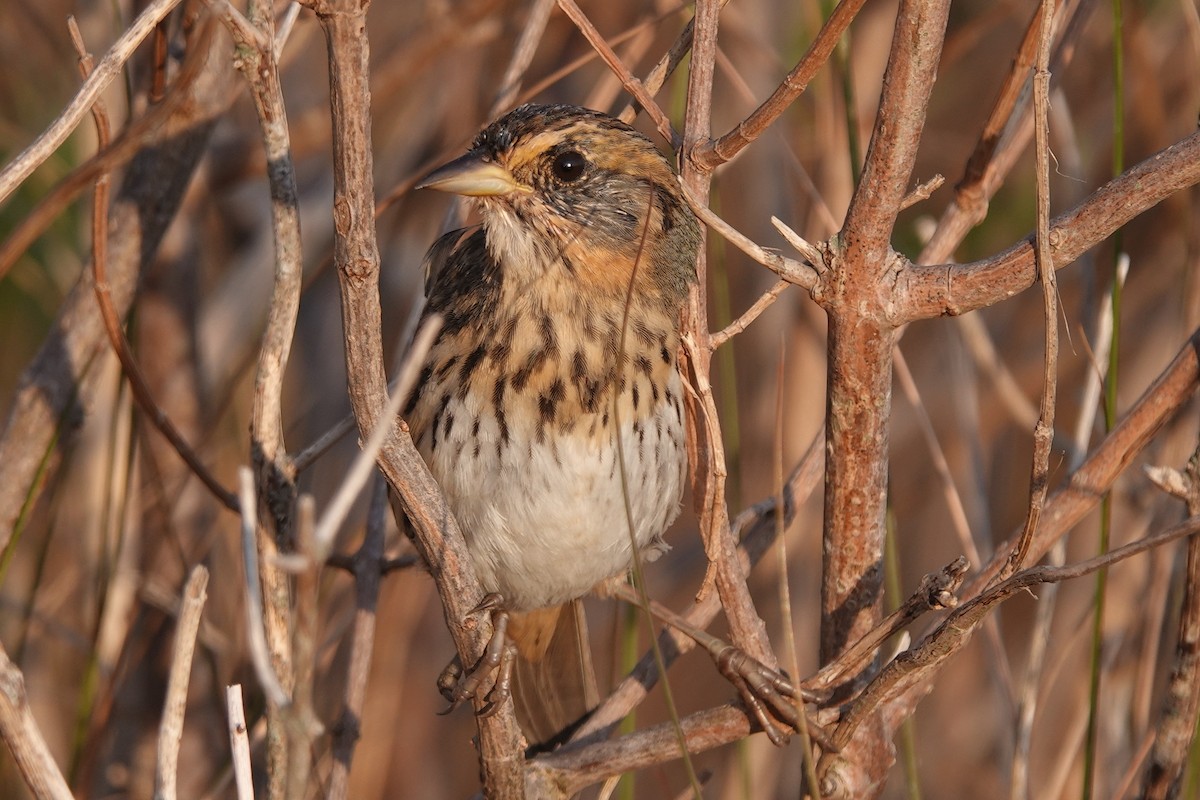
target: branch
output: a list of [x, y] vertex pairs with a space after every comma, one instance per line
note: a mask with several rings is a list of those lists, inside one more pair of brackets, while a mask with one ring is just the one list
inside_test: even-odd
[[185, 585], [177, 623], [163, 714], [159, 729], [155, 785], [155, 799], [175, 800], [179, 750], [196, 639], [206, 598], [206, 589], [209, 577], [208, 570], [202, 565], [196, 565]]
[[1034, 86], [1036, 205], [1035, 259], [1043, 289], [1045, 340], [1043, 387], [1038, 419], [1034, 429], [1028, 510], [1022, 532], [1008, 562], [997, 575], [1004, 579], [1024, 566], [1029, 544], [1038, 526], [1048, 490], [1049, 466], [1053, 436], [1057, 390], [1058, 354], [1058, 315], [1056, 275], [1050, 246], [1049, 225], [1050, 192], [1049, 183], [1049, 88], [1050, 74], [1048, 70], [1054, 4], [1052, 0], [1041, 0], [1041, 23]]
[[660, 134], [675, 147], [679, 144], [673, 130], [670, 121], [641, 81], [632, 74], [578, 6], [573, 0], [558, 0], [558, 5], [577, 27], [604, 62], [621, 81], [626, 90], [631, 94], [654, 123]]
[[739, 152], [756, 139], [792, 104], [807, 87], [816, 73], [827, 61], [839, 41], [864, 4], [866, 0], [841, 0], [810, 45], [805, 54], [768, 98], [748, 117], [719, 139], [702, 143], [696, 147], [691, 158], [704, 169], [710, 171], [735, 157]]
[[884, 77], [878, 114], [866, 156], [860, 183], [851, 200], [842, 231], [846, 260], [853, 265], [872, 265], [881, 270], [895, 221], [904, 200], [924, 125], [926, 110], [936, 75], [949, 7], [948, 0], [930, 2], [902, 2], [898, 11], [892, 47]]
[[[331, 105], [333, 111], [335, 259], [341, 293], [349, 396], [361, 437], [366, 438], [378, 424], [385, 401], [379, 286], [379, 255], [374, 226], [374, 194], [369, 85], [369, 52], [364, 5], [353, 0], [314, 0], [310, 3], [326, 35], [329, 52]], [[491, 633], [471, 612], [483, 598], [463, 536], [439, 489], [409, 437], [396, 419], [380, 451], [379, 464], [413, 529], [416, 544], [438, 587], [446, 622], [464, 664], [475, 664]], [[495, 798], [519, 797], [522, 785], [522, 739], [509, 702], [489, 717], [478, 717], [484, 789]]]
[[4, 648], [0, 644], [0, 736], [6, 743], [26, 784], [36, 797], [54, 800], [72, 800], [72, 794], [48, 747], [30, 710], [22, 672], [9, 658]]
[[[849, 743], [857, 727], [882, 705], [932, 678], [948, 658], [962, 649], [978, 625], [1000, 603], [1039, 584], [1060, 582], [1086, 576], [1098, 570], [1175, 540], [1200, 532], [1200, 517], [1191, 517], [1176, 526], [1079, 563], [1061, 567], [1043, 566], [1028, 568], [999, 583], [951, 612], [941, 624], [915, 647], [901, 654], [889, 664], [850, 707], [835, 731], [835, 745], [844, 746]], [[823, 761], [841, 758], [840, 754], [825, 757]]]
[[[1089, 249], [1102, 241], [1123, 225], [1176, 192], [1200, 182], [1200, 132], [1195, 132], [1138, 164], [1097, 190], [1080, 205], [1051, 221], [1048, 239], [1056, 268], [1067, 266]], [[895, 288], [894, 304], [889, 310], [891, 322], [897, 325], [935, 316], [964, 314], [996, 303], [1030, 287], [1037, 279], [1033, 238], [1029, 237], [995, 257], [970, 263], [915, 266], [901, 273]]]
[[[1040, 559], [1052, 545], [1096, 506], [1118, 477], [1153, 437], [1192, 397], [1200, 380], [1200, 330], [1196, 330], [1171, 362], [1085, 462], [1071, 475], [1063, 487], [1050, 496], [1043, 512], [1041, 523], [1029, 545], [1028, 559]], [[930, 691], [936, 672], [926, 672], [917, 680], [908, 682], [903, 693], [893, 696], [883, 707], [888, 733], [894, 733], [901, 723], [910, 716], [918, 702]], [[980, 593], [1007, 560], [1015, 546], [1015, 535], [994, 553], [991, 559], [965, 586], [959, 597], [970, 598]]]

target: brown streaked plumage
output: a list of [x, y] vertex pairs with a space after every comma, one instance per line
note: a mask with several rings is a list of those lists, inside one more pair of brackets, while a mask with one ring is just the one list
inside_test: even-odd
[[686, 466], [681, 377], [677, 360], [679, 315], [693, 277], [700, 227], [682, 198], [672, 167], [645, 137], [612, 117], [574, 106], [522, 105], [481, 132], [466, 155], [431, 174], [422, 185], [477, 198], [483, 226], [448, 233], [428, 253], [427, 309], [445, 318], [406, 414], [417, 446], [440, 483], [462, 527], [483, 587], [500, 595], [509, 611], [532, 612], [510, 628], [523, 657], [536, 661], [550, 646], [546, 626], [574, 616], [544, 611], [585, 595], [595, 585], [627, 570], [633, 557], [615, 439], [621, 437], [634, 533], [640, 551], [651, 559], [665, 548], [660, 537], [678, 513]]

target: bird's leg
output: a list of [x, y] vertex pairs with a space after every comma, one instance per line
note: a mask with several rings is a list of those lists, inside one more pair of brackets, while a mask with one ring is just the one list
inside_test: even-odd
[[471, 614], [489, 612], [492, 616], [493, 632], [479, 662], [468, 672], [464, 672], [460, 659], [457, 655], [440, 674], [437, 683], [440, 691], [450, 704], [441, 714], [448, 714], [464, 700], [471, 698], [481, 698], [487, 701], [480, 713], [485, 717], [494, 714], [511, 693], [511, 678], [516, 649], [508, 639], [507, 632], [509, 615], [499, 594], [487, 594]]
[[[806, 702], [816, 701], [820, 698], [802, 688], [797, 689], [783, 672], [771, 668], [752, 657], [744, 651], [708, 634], [705, 641], [696, 640], [707, 649], [719, 671], [738, 691], [743, 702], [755, 717], [773, 744], [781, 746], [787, 742], [787, 735], [774, 721], [781, 720], [797, 731], [805, 723], [810, 737], [826, 751], [836, 751], [824, 728], [804, 710], [803, 705], [795, 702], [797, 697]], [[802, 724], [800, 713], [806, 714]]]
[[[826, 751], [836, 750], [823, 727], [803, 708], [803, 703], [818, 702], [825, 698], [824, 694], [795, 686], [783, 672], [769, 667], [746, 653], [692, 624], [675, 612], [652, 600], [650, 604], [650, 612], [663, 622], [677, 629], [708, 651], [720, 673], [736, 688], [741, 699], [774, 745], [785, 744], [789, 733], [779, 726], [780, 720], [796, 731], [800, 729], [802, 712], [810, 737]], [[629, 585], [618, 585], [614, 583], [608, 587], [610, 592], [634, 604], [641, 603]]]

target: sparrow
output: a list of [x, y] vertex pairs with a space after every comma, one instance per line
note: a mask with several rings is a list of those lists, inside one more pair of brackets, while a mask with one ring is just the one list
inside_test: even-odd
[[[577, 601], [599, 584], [627, 572], [636, 554], [650, 561], [667, 549], [662, 536], [679, 512], [687, 463], [679, 350], [681, 310], [695, 277], [695, 262], [701, 239], [699, 223], [683, 197], [674, 167], [649, 139], [616, 118], [575, 105], [522, 105], [484, 128], [464, 155], [429, 174], [419, 186], [472, 198], [482, 222], [441, 236], [426, 255], [426, 314], [440, 314], [443, 324], [403, 414], [419, 451], [440, 484], [463, 533], [481, 584], [511, 616], [505, 629], [523, 663], [542, 665], [543, 680], [561, 680], [563, 670], [547, 663], [554, 652], [572, 653], [572, 646], [554, 645], [580, 633]], [[543, 720], [536, 737], [551, 735], [565, 720]], [[585, 672], [589, 659], [576, 653], [574, 658]]]

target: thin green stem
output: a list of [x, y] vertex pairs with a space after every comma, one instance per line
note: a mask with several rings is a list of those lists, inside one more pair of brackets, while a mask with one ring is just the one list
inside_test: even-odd
[[[1096, 577], [1090, 673], [1089, 717], [1086, 737], [1082, 794], [1083, 800], [1091, 800], [1095, 790], [1095, 769], [1097, 761], [1099, 717], [1101, 711], [1099, 702], [1102, 662], [1103, 629], [1108, 573], [1106, 566], [1098, 571]], [[1123, 284], [1120, 265], [1123, 247], [1122, 230], [1118, 229], [1113, 236], [1113, 262], [1111, 304], [1112, 323], [1104, 398], [1105, 430], [1110, 432], [1116, 424], [1120, 333]], [[1112, 75], [1114, 87], [1113, 114], [1113, 148], [1112, 167], [1114, 177], [1124, 171], [1124, 125], [1125, 105], [1123, 51], [1123, 15], [1122, 0], [1111, 0], [1113, 34], [1112, 39]], [[1102, 498], [1098, 549], [1100, 554], [1106, 553], [1110, 546], [1112, 512], [1111, 493]]]

